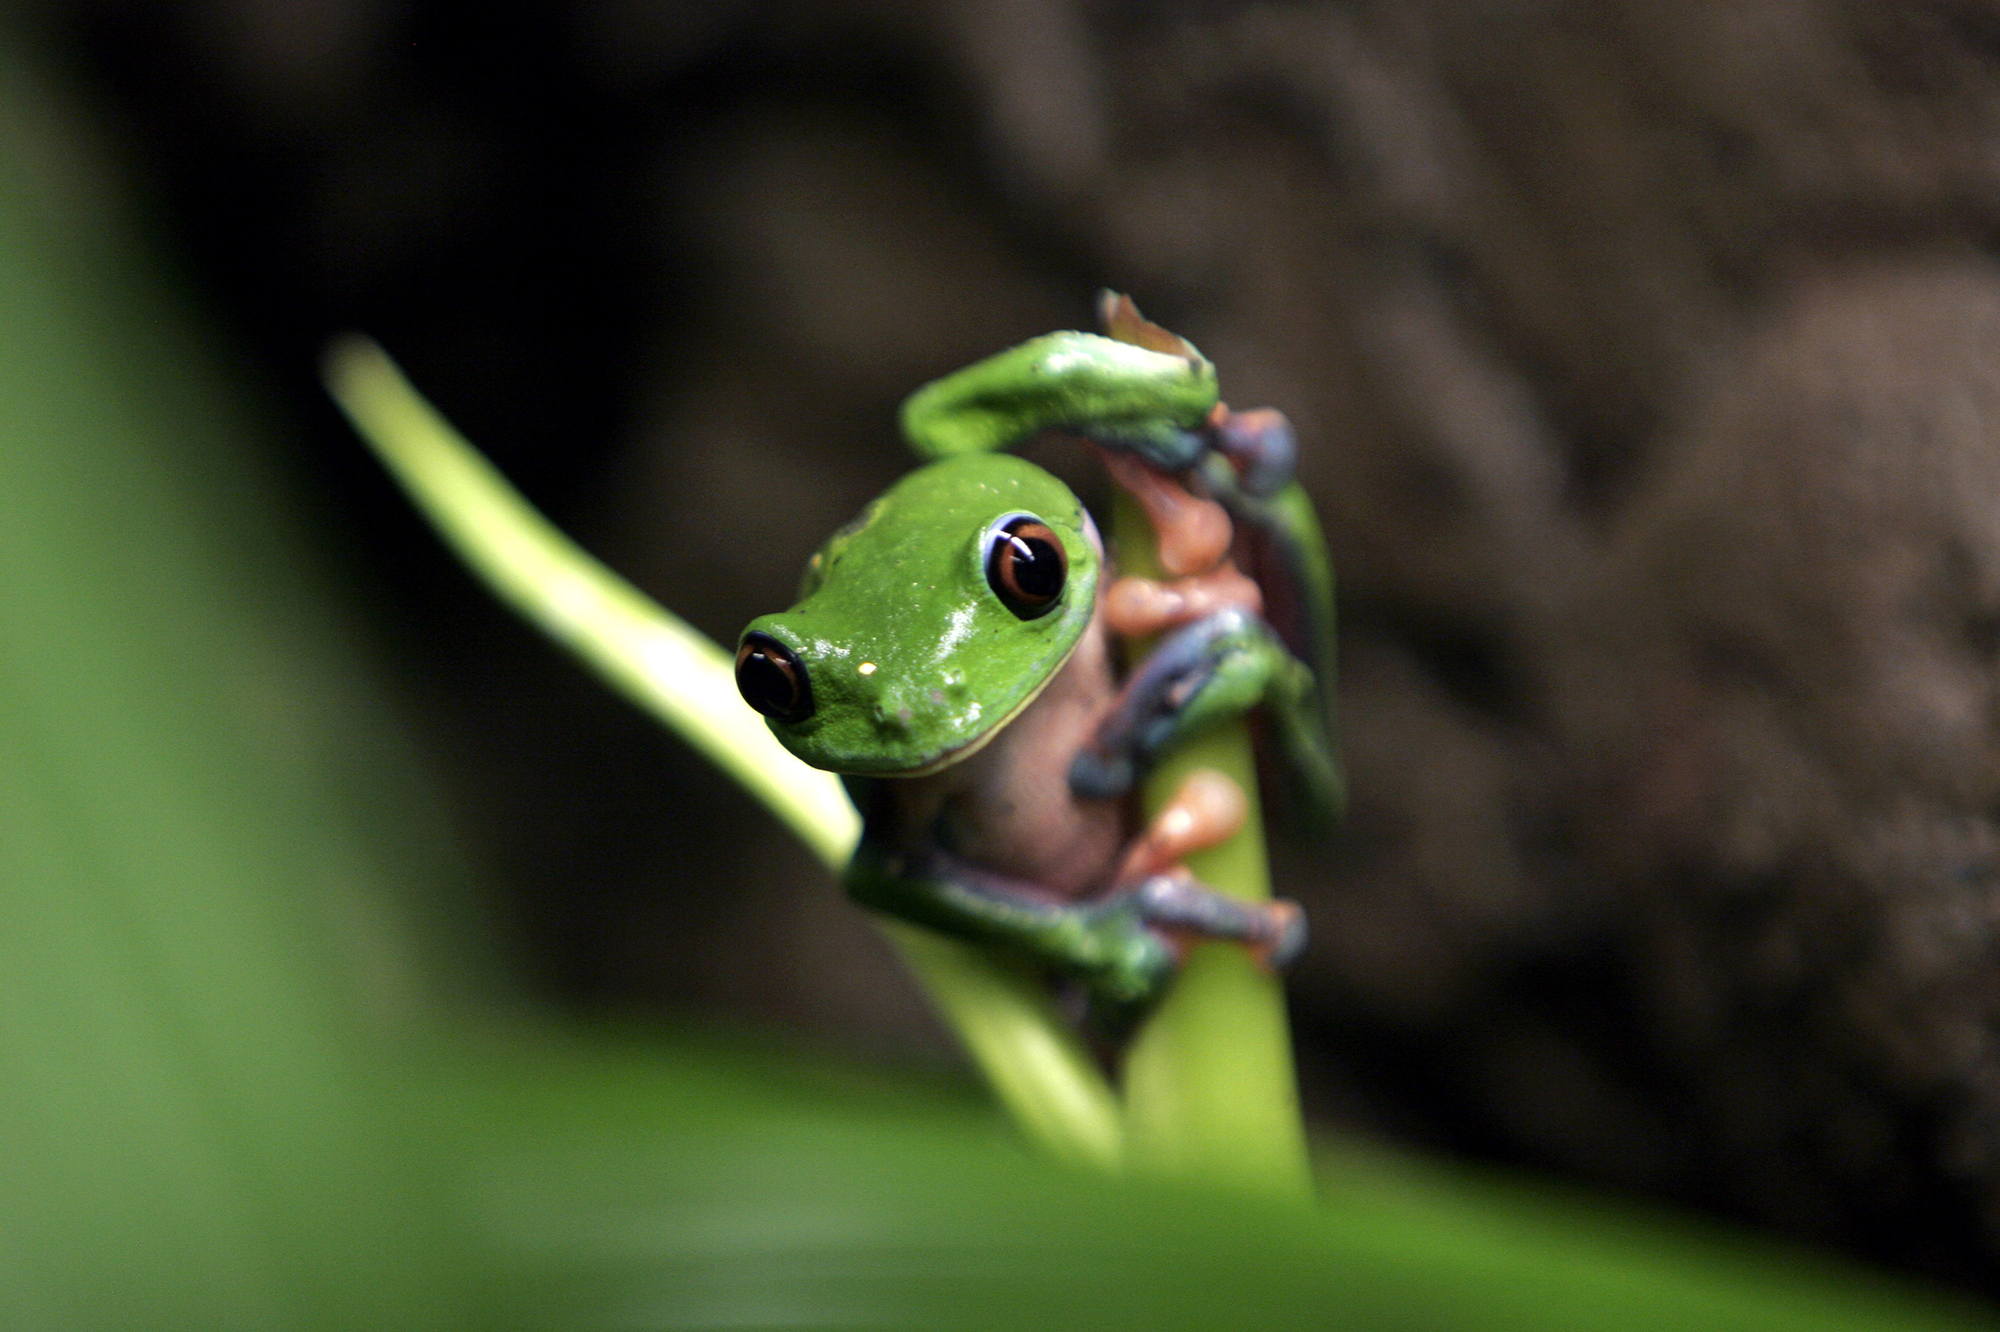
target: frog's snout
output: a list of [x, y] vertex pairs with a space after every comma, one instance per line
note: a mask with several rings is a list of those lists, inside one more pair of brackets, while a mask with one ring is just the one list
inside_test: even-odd
[[757, 712], [781, 723], [798, 723], [811, 716], [815, 706], [809, 677], [804, 663], [794, 651], [769, 634], [753, 632], [745, 635], [737, 653], [735, 669], [736, 682], [743, 698]]

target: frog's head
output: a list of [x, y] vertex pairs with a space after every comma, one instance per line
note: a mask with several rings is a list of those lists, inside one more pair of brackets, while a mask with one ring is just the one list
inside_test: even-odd
[[1034, 698], [1072, 653], [1091, 620], [1102, 557], [1095, 531], [1081, 504], [1062, 482], [1028, 462], [1006, 454], [978, 453], [945, 458], [905, 477], [830, 539], [808, 564], [797, 606], [753, 621], [742, 635], [736, 666], [739, 689], [787, 749], [812, 766], [847, 774], [918, 775], [970, 755]]

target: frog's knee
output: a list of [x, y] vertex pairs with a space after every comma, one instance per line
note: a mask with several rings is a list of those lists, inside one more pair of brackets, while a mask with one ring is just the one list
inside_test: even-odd
[[1084, 749], [1072, 759], [1068, 779], [1073, 795], [1083, 799], [1120, 799], [1132, 790], [1137, 778], [1136, 764], [1128, 754], [1119, 753], [1108, 756]]
[[1126, 892], [1092, 909], [1091, 933], [1095, 936], [1096, 955], [1085, 976], [1095, 1000], [1122, 1009], [1139, 1010], [1154, 1002], [1179, 968], [1181, 952], [1170, 938], [1147, 923], [1136, 896]]

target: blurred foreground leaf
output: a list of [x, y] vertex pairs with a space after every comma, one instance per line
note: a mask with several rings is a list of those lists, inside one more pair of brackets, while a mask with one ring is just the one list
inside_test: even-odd
[[72, 1328], [445, 1327], [462, 1320], [467, 1264], [436, 1182], [435, 1146], [417, 1142], [380, 1068], [383, 1024], [401, 993], [402, 938], [383, 893], [387, 858], [423, 863], [386, 828], [358, 837], [357, 766], [378, 759], [387, 734], [351, 651], [318, 608], [326, 602], [245, 443], [250, 427], [191, 338], [107, 228], [101, 164], [85, 155], [58, 102], [11, 60], [0, 60], [0, 490], [0, 1094], [0, 1326]]
[[470, 1190], [493, 1249], [505, 1257], [510, 1302], [545, 1317], [627, 1328], [1217, 1329], [1306, 1328], [1586, 1332], [1795, 1332], [1992, 1326], [1980, 1317], [1758, 1242], [1559, 1194], [1346, 1154], [1329, 1160], [1329, 1200], [1317, 1219], [1283, 1202], [1145, 1177], [1112, 1183], [1035, 1160], [952, 1101], [756, 1053], [683, 1043], [676, 1056], [637, 1041], [602, 1039], [552, 1047], [521, 1077], [521, 1051], [461, 1062], [476, 1095], [454, 1103], [451, 1135], [474, 1148]]
[[1113, 1182], [1034, 1159], [964, 1097], [716, 1037], [615, 1038], [448, 1013], [433, 997], [439, 957], [412, 944], [406, 908], [443, 895], [450, 860], [364, 659], [330, 613], [306, 534], [285, 520], [284, 488], [257, 466], [256, 434], [194, 332], [112, 234], [99, 177], [57, 107], [0, 51], [0, 684], [0, 1327], [65, 1329], [820, 1328], [1937, 1329], [1986, 1325], [1980, 1316], [1891, 1282], [1772, 1252], [1760, 1243], [1558, 1198], [1347, 1164], [1333, 1173], [1321, 1216], [1147, 1181]]

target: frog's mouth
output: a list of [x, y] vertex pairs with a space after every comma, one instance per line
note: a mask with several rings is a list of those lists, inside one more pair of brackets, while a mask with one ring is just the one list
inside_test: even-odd
[[1055, 666], [1003, 716], [976, 738], [916, 768], [902, 770], [875, 772], [866, 775], [892, 780], [913, 779], [930, 776], [973, 757], [1011, 726], [1067, 668], [1086, 635], [1079, 635]]

